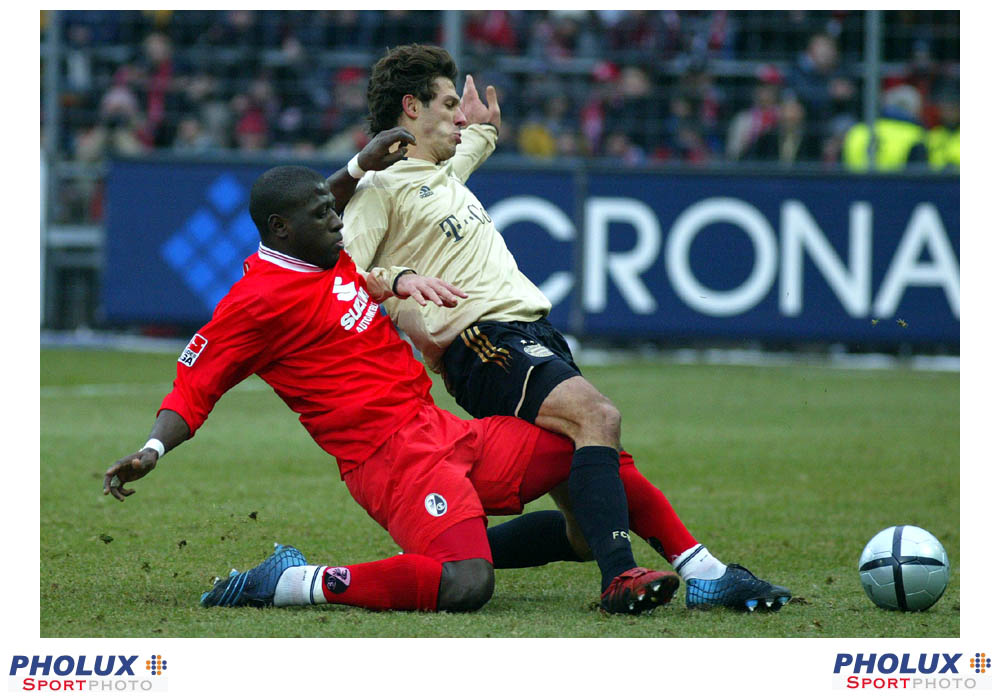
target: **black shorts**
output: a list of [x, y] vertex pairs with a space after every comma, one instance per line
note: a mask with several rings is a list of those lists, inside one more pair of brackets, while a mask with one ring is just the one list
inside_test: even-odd
[[449, 346], [442, 359], [442, 374], [447, 388], [462, 408], [475, 418], [497, 415], [516, 416], [533, 423], [543, 401], [559, 383], [581, 373], [564, 338], [546, 318], [531, 322], [479, 322], [466, 329]]

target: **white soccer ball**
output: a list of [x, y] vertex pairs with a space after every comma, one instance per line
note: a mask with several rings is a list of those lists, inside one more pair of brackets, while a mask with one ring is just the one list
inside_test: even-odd
[[869, 598], [879, 607], [892, 610], [917, 611], [929, 609], [942, 595], [948, 584], [950, 573], [950, 564], [944, 548], [934, 536], [922, 528], [910, 525], [903, 525], [886, 528], [873, 537], [864, 548], [858, 563], [861, 584]]

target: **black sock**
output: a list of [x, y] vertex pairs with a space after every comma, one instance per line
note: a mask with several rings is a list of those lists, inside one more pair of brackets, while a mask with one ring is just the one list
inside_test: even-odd
[[616, 576], [636, 566], [629, 538], [628, 505], [623, 485], [619, 473], [619, 452], [612, 447], [596, 446], [585, 446], [574, 451], [568, 483], [570, 499], [573, 513], [601, 570], [603, 592]]
[[537, 566], [556, 561], [581, 561], [571, 546], [566, 534], [566, 520], [559, 510], [548, 510], [529, 513], [487, 529], [487, 534], [493, 557], [494, 569], [520, 568]]

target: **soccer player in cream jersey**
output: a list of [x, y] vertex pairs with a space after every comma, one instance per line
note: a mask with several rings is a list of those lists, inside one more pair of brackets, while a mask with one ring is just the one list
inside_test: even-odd
[[404, 158], [383, 171], [365, 173], [355, 160], [329, 179], [349, 194], [355, 180], [357, 189], [344, 208], [345, 244], [360, 268], [391, 268], [394, 280], [413, 272], [449, 281], [469, 295], [455, 307], [419, 306], [388, 298], [384, 305], [394, 322], [409, 335], [431, 369], [442, 374], [447, 389], [472, 416], [513, 415], [570, 438], [575, 446], [568, 484], [552, 493], [561, 510], [529, 514], [488, 530], [497, 568], [533, 565], [566, 558], [567, 551], [598, 560], [604, 592], [620, 577], [646, 576], [634, 561], [627, 531], [637, 532], [674, 566], [687, 584], [687, 605], [777, 610], [790, 596], [788, 589], [761, 580], [739, 565], [723, 565], [689, 533], [665, 497], [636, 470], [632, 457], [620, 446], [620, 415], [616, 407], [582, 376], [563, 337], [545, 318], [552, 306], [536, 286], [522, 274], [485, 208], [464, 183], [495, 149], [500, 123], [500, 110], [494, 87], [487, 87], [485, 105], [468, 75], [460, 98], [455, 88], [456, 66], [449, 54], [437, 46], [411, 45], [394, 48], [374, 65], [368, 91], [370, 128], [373, 134], [401, 127], [414, 137]]

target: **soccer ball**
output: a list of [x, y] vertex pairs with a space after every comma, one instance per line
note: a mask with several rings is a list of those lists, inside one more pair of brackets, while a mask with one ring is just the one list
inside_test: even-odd
[[950, 565], [945, 549], [933, 535], [922, 528], [910, 525], [901, 525], [884, 529], [870, 540], [861, 554], [858, 564], [861, 584], [869, 598], [879, 607], [890, 610], [917, 611], [929, 609], [943, 594], [949, 581]]

